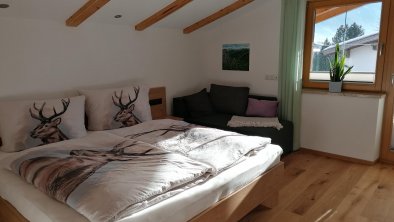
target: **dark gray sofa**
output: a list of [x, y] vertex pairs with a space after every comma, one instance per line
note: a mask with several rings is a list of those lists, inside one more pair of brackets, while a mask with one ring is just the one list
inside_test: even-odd
[[[212, 114], [206, 116], [194, 117], [191, 116], [186, 103], [184, 97], [177, 97], [173, 99], [173, 116], [180, 117], [184, 119], [184, 121], [195, 124], [231, 131], [236, 132], [247, 135], [267, 137], [271, 138], [273, 143], [281, 146], [285, 154], [292, 152], [293, 148], [293, 125], [291, 121], [280, 120], [283, 127], [279, 132], [276, 128], [254, 127], [231, 127], [227, 126], [228, 121], [231, 119], [232, 115], [228, 114], [220, 113], [216, 112]], [[249, 98], [253, 98], [261, 100], [278, 100], [274, 97], [269, 97], [253, 95], [249, 95]]]

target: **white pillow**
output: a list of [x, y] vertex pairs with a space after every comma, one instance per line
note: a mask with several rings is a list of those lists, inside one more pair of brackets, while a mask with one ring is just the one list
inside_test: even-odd
[[132, 87], [116, 88], [97, 90], [80, 90], [79, 93], [86, 96], [86, 109], [88, 120], [88, 129], [93, 131], [114, 129], [124, 127], [132, 126], [145, 121], [152, 120], [151, 111], [149, 103], [149, 89], [144, 86], [130, 86]]
[[2, 139], [2, 146], [0, 150], [7, 152], [14, 152], [41, 145], [69, 139], [82, 137], [86, 135], [86, 129], [84, 123], [84, 110], [85, 96], [79, 96], [77, 97], [39, 101], [24, 101], [0, 102], [0, 136]]

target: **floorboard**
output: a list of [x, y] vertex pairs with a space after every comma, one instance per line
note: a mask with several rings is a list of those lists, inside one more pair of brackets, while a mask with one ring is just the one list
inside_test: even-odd
[[278, 205], [271, 209], [262, 208], [262, 207], [257, 208], [241, 220], [241, 222], [275, 222], [279, 221], [298, 222], [319, 222], [328, 221], [332, 222], [336, 221], [363, 222], [384, 222], [394, 221], [394, 166], [386, 164], [380, 163], [370, 166], [353, 163], [300, 151], [289, 155], [284, 158], [285, 166], [285, 175], [280, 185], [279, 200]]

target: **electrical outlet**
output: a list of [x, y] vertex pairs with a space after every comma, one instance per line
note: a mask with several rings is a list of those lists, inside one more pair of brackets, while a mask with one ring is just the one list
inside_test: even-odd
[[273, 80], [273, 75], [266, 75], [265, 78], [265, 80]]
[[278, 75], [266, 75], [265, 78], [265, 80], [278, 80]]

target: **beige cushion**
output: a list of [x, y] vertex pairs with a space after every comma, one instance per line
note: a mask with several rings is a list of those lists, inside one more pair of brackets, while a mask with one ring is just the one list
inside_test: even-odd
[[100, 90], [79, 90], [80, 94], [86, 96], [86, 106], [85, 106], [88, 119], [88, 129], [94, 131], [114, 129], [124, 127], [135, 125], [141, 122], [152, 120], [151, 112], [149, 102], [149, 89], [144, 86], [129, 86], [131, 87], [104, 89]]
[[7, 152], [13, 152], [22, 150], [44, 144], [62, 141], [63, 140], [82, 137], [86, 135], [86, 130], [84, 124], [84, 110], [85, 96], [79, 96], [77, 97], [39, 101], [14, 101], [0, 102], [0, 136], [2, 139], [2, 146], [0, 150]]

